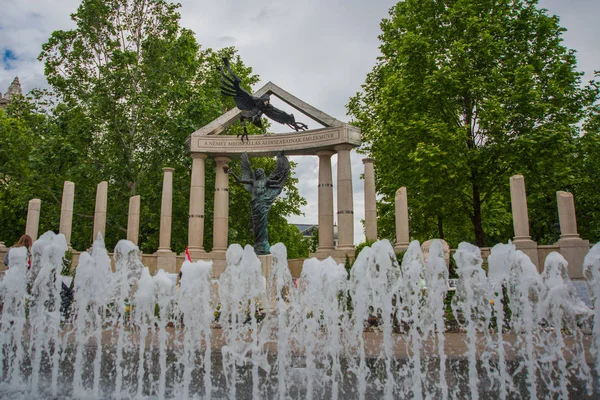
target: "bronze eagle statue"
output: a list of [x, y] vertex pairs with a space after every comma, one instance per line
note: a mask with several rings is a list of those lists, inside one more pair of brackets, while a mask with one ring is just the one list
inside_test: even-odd
[[269, 118], [277, 122], [288, 126], [296, 131], [305, 130], [309, 127], [305, 124], [300, 122], [296, 122], [293, 114], [289, 114], [277, 108], [270, 104], [270, 97], [267, 93], [259, 97], [253, 96], [240, 86], [241, 80], [231, 69], [228, 58], [223, 58], [224, 65], [227, 70], [228, 74], [224, 71], [223, 67], [219, 66], [221, 74], [221, 94], [233, 97], [236, 105], [242, 112], [240, 119], [244, 132], [241, 136], [242, 143], [245, 137], [248, 142], [248, 134], [246, 128], [246, 120], [250, 122], [264, 131], [261, 119], [263, 114]]

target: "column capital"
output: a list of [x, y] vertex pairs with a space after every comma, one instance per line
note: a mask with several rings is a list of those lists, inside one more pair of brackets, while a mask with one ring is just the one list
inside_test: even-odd
[[163, 170], [163, 172], [174, 172], [174, 168], [170, 167], [165, 167], [161, 170]]
[[334, 147], [335, 151], [349, 151], [353, 149], [354, 147], [353, 145], [349, 144], [339, 144]]
[[201, 153], [195, 152], [196, 153], [191, 153], [190, 157], [194, 159], [195, 158], [206, 159], [208, 156], [209, 155], [205, 153]]
[[227, 156], [215, 156], [214, 159], [217, 163], [227, 163], [231, 161], [231, 158]]
[[371, 163], [371, 164], [375, 163], [375, 160], [372, 158], [363, 158], [362, 160], [363, 164]]
[[331, 156], [336, 153], [332, 150], [320, 150], [316, 152], [317, 156], [322, 157], [327, 156]]

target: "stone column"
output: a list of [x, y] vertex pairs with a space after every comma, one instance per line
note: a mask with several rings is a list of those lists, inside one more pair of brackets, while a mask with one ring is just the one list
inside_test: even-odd
[[158, 250], [171, 250], [170, 245], [171, 237], [172, 215], [173, 175], [174, 168], [166, 167], [163, 170], [163, 181], [161, 205], [160, 233]]
[[101, 233], [103, 240], [105, 237], [106, 222], [107, 210], [107, 197], [108, 183], [105, 181], [101, 181], [97, 186], [96, 200], [94, 217], [94, 221], [93, 236], [92, 241], [96, 240], [98, 233]]
[[29, 235], [33, 241], [37, 240], [38, 234], [39, 223], [41, 204], [41, 199], [31, 199], [28, 204], [28, 210], [26, 224], [25, 234]]
[[402, 251], [407, 249], [410, 243], [409, 230], [409, 219], [407, 197], [407, 191], [406, 187], [402, 187], [396, 191], [395, 198], [395, 214], [396, 236], [396, 240], [395, 251]]
[[159, 247], [157, 253], [157, 268], [165, 270], [166, 272], [175, 273], [176, 271], [176, 254], [172, 252], [170, 247], [171, 237], [172, 215], [173, 174], [174, 169], [166, 166], [163, 170], [163, 182], [161, 206], [161, 213], [159, 239]]
[[228, 238], [228, 220], [229, 186], [228, 175], [224, 172], [223, 168], [226, 167], [231, 160], [229, 157], [219, 156], [215, 157], [216, 165], [215, 191], [214, 196], [213, 239], [213, 252], [224, 252], [227, 250]]
[[64, 234], [67, 244], [70, 248], [70, 241], [72, 230], [73, 211], [74, 197], [74, 183], [69, 181], [64, 181], [60, 218], [59, 233]]
[[353, 199], [352, 176], [350, 152], [353, 147], [348, 144], [343, 144], [334, 147], [338, 154], [337, 169], [337, 177], [338, 183], [337, 187], [338, 241], [338, 250], [354, 250], [354, 230]]
[[139, 195], [130, 197], [129, 202], [128, 220], [127, 233], [127, 239], [133, 243], [137, 246], [138, 244], [139, 230], [140, 210], [141, 204], [141, 200]]
[[366, 240], [374, 241], [377, 240], [377, 221], [376, 198], [374, 163], [374, 159], [370, 158], [366, 158], [362, 160], [364, 167], [364, 191], [365, 213], [365, 234]]
[[333, 200], [332, 167], [331, 166], [331, 157], [335, 152], [328, 150], [318, 151], [319, 163], [318, 204], [318, 218], [319, 242], [318, 251], [329, 250], [334, 250], [334, 229]]
[[510, 179], [511, 205], [512, 209], [515, 240], [524, 239], [530, 239], [529, 230], [528, 211], [526, 193], [524, 178], [522, 175], [514, 175]]
[[188, 238], [188, 247], [193, 260], [197, 257], [195, 253], [202, 252], [203, 248], [204, 225], [205, 217], [205, 161], [208, 154], [198, 153], [192, 153], [192, 166], [189, 209]]
[[575, 210], [574, 199], [572, 193], [561, 191], [556, 192], [557, 197], [557, 201], [559, 218], [561, 235], [561, 239], [579, 238], [579, 234], [577, 232], [577, 226]]
[[559, 245], [561, 253], [568, 263], [568, 270], [570, 278], [584, 278], [583, 273], [583, 265], [584, 259], [590, 248], [590, 244], [588, 240], [581, 239], [577, 231], [576, 215], [573, 194], [568, 192], [557, 191], [557, 199], [561, 236], [557, 244]]
[[515, 235], [513, 241], [517, 249], [522, 251], [529, 256], [532, 262], [540, 269], [537, 247], [537, 243], [532, 240], [529, 234], [529, 225], [526, 192], [524, 178], [522, 175], [515, 175], [510, 178], [511, 205], [512, 209], [514, 231]]

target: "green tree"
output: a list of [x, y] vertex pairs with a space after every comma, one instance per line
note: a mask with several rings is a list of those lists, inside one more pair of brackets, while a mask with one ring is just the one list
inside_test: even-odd
[[25, 226], [26, 219], [27, 203], [32, 197], [28, 197], [31, 193], [23, 183], [28, 180], [31, 175], [31, 171], [29, 167], [29, 156], [33, 143], [33, 132], [22, 119], [14, 117], [10, 113], [0, 108], [0, 152], [0, 221], [3, 221], [0, 225], [1, 238], [9, 246], [17, 240], [19, 232], [13, 232], [10, 228], [17, 226]]
[[580, 169], [576, 175], [577, 179], [573, 189], [575, 200], [578, 227], [578, 231], [582, 238], [589, 240], [593, 243], [600, 241], [600, 191], [598, 190], [600, 184], [600, 107], [597, 105], [590, 110], [590, 114], [584, 126], [585, 134], [579, 138], [578, 143], [577, 161]]
[[[41, 230], [58, 228], [63, 180], [75, 182], [75, 216], [71, 243], [75, 249], [86, 249], [90, 246], [96, 184], [105, 179], [109, 184], [108, 213], [106, 242], [109, 249], [126, 235], [128, 198], [134, 195], [141, 195], [140, 247], [147, 253], [158, 248], [163, 167], [174, 167], [172, 248], [180, 253], [187, 243], [188, 208], [191, 159], [187, 156], [189, 135], [233, 106], [230, 100], [220, 95], [220, 78], [217, 68], [223, 56], [229, 58], [236, 73], [248, 87], [259, 80], [230, 47], [219, 50], [201, 49], [192, 32], [180, 26], [179, 5], [162, 0], [83, 0], [72, 18], [76, 26], [70, 31], [54, 31], [40, 54], [51, 90], [36, 97], [37, 108], [25, 101], [27, 111], [4, 122], [11, 127], [11, 146], [25, 146], [17, 141], [21, 131], [27, 131], [29, 140], [26, 167], [27, 179], [23, 180], [28, 192], [23, 194], [24, 199], [43, 197]], [[285, 190], [286, 196], [273, 208], [279, 218], [274, 217], [273, 222], [289, 233], [283, 217], [298, 212], [303, 202], [291, 180]], [[237, 223], [244, 219], [243, 208], [231, 206], [230, 242], [244, 240], [246, 234]], [[207, 195], [205, 227], [207, 250], [212, 247], [212, 196]], [[207, 162], [207, 194], [214, 188], [215, 164]], [[239, 189], [231, 192], [232, 204], [241, 203]], [[43, 131], [35, 128], [36, 118], [45, 123]], [[15, 177], [19, 169], [15, 164], [10, 172]], [[240, 126], [233, 126], [230, 131], [235, 134]], [[292, 241], [293, 235], [282, 235]]]
[[581, 73], [577, 72], [574, 51], [566, 49], [561, 43], [562, 28], [557, 17], [547, 15], [545, 10], [538, 8], [536, 0], [406, 0], [396, 4], [381, 24], [381, 56], [358, 94], [349, 101], [348, 108], [357, 125], [362, 128], [366, 151], [376, 160], [377, 186], [383, 198], [379, 215], [382, 231], [393, 229], [393, 215], [384, 211], [392, 207], [395, 192], [399, 186], [408, 186], [412, 235], [423, 241], [436, 234], [455, 244], [462, 240], [470, 240], [481, 246], [512, 237], [508, 183], [511, 174], [520, 173], [525, 176], [534, 239], [552, 240], [556, 208], [555, 192], [573, 184], [573, 160], [580, 121], [586, 110], [596, 99], [598, 92], [580, 85]]

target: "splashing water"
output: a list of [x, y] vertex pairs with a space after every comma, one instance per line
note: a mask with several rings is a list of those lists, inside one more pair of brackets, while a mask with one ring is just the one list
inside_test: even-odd
[[43, 353], [48, 356], [51, 372], [51, 396], [56, 396], [58, 392], [58, 383], [59, 363], [62, 351], [61, 324], [61, 292], [63, 280], [60, 274], [62, 270], [62, 260], [68, 248], [64, 234], [56, 235], [52, 232], [46, 232], [32, 247], [32, 271], [38, 271], [31, 289], [31, 301], [29, 309], [30, 332], [29, 353], [33, 355], [31, 360], [32, 370], [31, 377], [32, 395], [37, 396], [38, 392]]
[[469, 396], [473, 399], [477, 400], [479, 396], [478, 385], [481, 379], [477, 369], [477, 362], [479, 361], [487, 376], [491, 376], [490, 353], [484, 350], [479, 355], [477, 349], [478, 341], [482, 342], [485, 349], [491, 341], [489, 327], [491, 319], [490, 296], [491, 292], [489, 282], [482, 268], [483, 261], [479, 248], [463, 241], [459, 246], [454, 257], [457, 264], [457, 272], [459, 279], [455, 295], [452, 301], [452, 311], [456, 320], [466, 329], [465, 339], [468, 350], [466, 355], [468, 360], [468, 384]]
[[[0, 322], [0, 397], [14, 398], [110, 398], [121, 399], [204, 398], [309, 398], [412, 398], [417, 399], [599, 396], [592, 369], [600, 370], [600, 245], [593, 246], [583, 265], [595, 310], [591, 311], [579, 299], [567, 274], [567, 262], [557, 253], [548, 255], [541, 275], [527, 256], [510, 243], [495, 246], [491, 251], [488, 275], [484, 270], [480, 249], [462, 242], [454, 256], [459, 277], [449, 316], [448, 268], [440, 241], [433, 241], [426, 262], [417, 241], [410, 244], [400, 264], [389, 241], [383, 240], [363, 249], [349, 271], [332, 259], [306, 259], [297, 285], [291, 276], [284, 245], [273, 245], [270, 276], [263, 278], [261, 264], [269, 259], [256, 257], [251, 246], [230, 245], [226, 255], [226, 267], [215, 286], [211, 261], [183, 262], [178, 288], [173, 275], [160, 269], [153, 277], [139, 259], [139, 249], [130, 242], [120, 241], [114, 251], [114, 273], [101, 236], [96, 240], [90, 252], [81, 253], [74, 281], [74, 301], [67, 313], [61, 307], [63, 258], [67, 248], [64, 236], [49, 232], [41, 236], [32, 249], [32, 267], [29, 271], [26, 249], [11, 249], [8, 269], [0, 285], [3, 306]], [[448, 318], [455, 318], [461, 329], [447, 331]]]
[[0, 355], [0, 366], [2, 366], [2, 374], [3, 382], [9, 382], [10, 386], [18, 390], [24, 388], [24, 378], [21, 373], [21, 369], [25, 353], [23, 333], [26, 322], [26, 300], [27, 294], [26, 285], [28, 268], [27, 251], [25, 247], [11, 249], [9, 256], [9, 268], [0, 287], [3, 298], [3, 307], [1, 320], [0, 337], [1, 350]]
[[[544, 372], [546, 388], [550, 393], [555, 393], [564, 398], [568, 397], [568, 378], [572, 375], [584, 382], [587, 392], [591, 395], [592, 385], [592, 380], [589, 368], [585, 359], [583, 344], [583, 333], [579, 327], [584, 320], [590, 317], [592, 313], [578, 297], [567, 273], [567, 263], [563, 256], [553, 251], [548, 256], [544, 264], [544, 269], [541, 275], [547, 290], [545, 297], [540, 303], [540, 315], [549, 328], [543, 339], [544, 357], [539, 368]], [[573, 341], [573, 346], [567, 346], [563, 332], [569, 333]], [[567, 357], [572, 358], [572, 364], [570, 368]]]
[[592, 330], [593, 343], [590, 351], [595, 359], [595, 364], [596, 374], [600, 377], [600, 243], [596, 243], [592, 248], [584, 260], [584, 276], [586, 277], [590, 291], [593, 304], [593, 320], [594, 322]]

